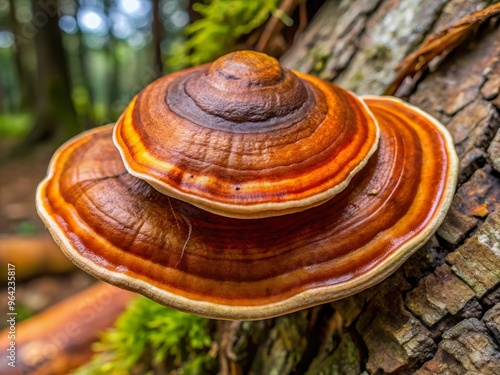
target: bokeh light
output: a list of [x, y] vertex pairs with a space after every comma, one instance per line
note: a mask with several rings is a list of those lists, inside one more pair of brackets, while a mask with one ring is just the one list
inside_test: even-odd
[[74, 34], [78, 32], [78, 25], [76, 20], [73, 16], [69, 15], [65, 15], [60, 18], [59, 23], [59, 27], [65, 32], [69, 34]]
[[7, 31], [0, 31], [0, 48], [9, 48], [13, 46], [15, 41], [14, 36], [11, 32]]
[[100, 10], [95, 8], [83, 8], [79, 10], [77, 17], [78, 24], [82, 31], [89, 34], [106, 35], [109, 30], [108, 25], [107, 18], [104, 13]]
[[188, 24], [189, 20], [189, 16], [187, 12], [180, 10], [176, 10], [170, 17], [173, 24], [175, 26], [180, 29], [184, 27]]
[[146, 16], [150, 12], [151, 8], [151, 2], [146, 0], [117, 0], [118, 7], [123, 13], [128, 14], [133, 17], [138, 18]]
[[114, 36], [119, 39], [125, 39], [129, 37], [134, 33], [135, 29], [133, 26], [133, 24], [128, 17], [121, 13], [117, 12], [112, 12], [110, 16], [112, 26], [111, 31]]

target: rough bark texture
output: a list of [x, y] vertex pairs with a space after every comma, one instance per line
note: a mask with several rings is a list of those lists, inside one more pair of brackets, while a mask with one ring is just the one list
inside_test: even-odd
[[[500, 189], [500, 30], [498, 17], [487, 21], [459, 47], [433, 64], [431, 71], [420, 75], [415, 82], [405, 82], [406, 99], [440, 119], [453, 135], [461, 161], [459, 185], [449, 214], [437, 234], [393, 275], [380, 284], [354, 296], [325, 305], [266, 321], [233, 324], [230, 337], [226, 342], [226, 367], [232, 374], [420, 374], [498, 374], [500, 366]], [[315, 74], [361, 94], [382, 94], [396, 76], [395, 68], [398, 62], [417, 48], [424, 38], [437, 30], [499, 1], [459, 0], [379, 0], [327, 1], [305, 33], [282, 60], [288, 67]]]

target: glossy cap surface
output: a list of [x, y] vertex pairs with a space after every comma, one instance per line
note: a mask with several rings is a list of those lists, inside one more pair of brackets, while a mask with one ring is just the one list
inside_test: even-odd
[[246, 51], [240, 51], [222, 57], [211, 64], [175, 73], [159, 79], [148, 86], [131, 102], [116, 125], [114, 137], [128, 171], [135, 176], [148, 182], [162, 193], [187, 202], [211, 212], [230, 217], [249, 218], [275, 216], [306, 209], [320, 204], [342, 191], [376, 149], [379, 135], [376, 122], [362, 101], [349, 92], [311, 76], [281, 68], [277, 60], [261, 53]]
[[443, 219], [455, 189], [458, 162], [450, 135], [435, 119], [398, 100], [385, 98], [365, 98], [379, 121], [381, 132], [379, 149], [360, 173], [356, 174], [348, 188], [322, 205], [305, 211], [278, 217], [245, 220], [219, 216], [161, 194], [146, 183], [127, 172], [111, 139], [112, 128], [108, 126], [82, 134], [61, 147], [52, 160], [47, 178], [39, 185], [36, 207], [57, 242], [72, 261], [91, 274], [111, 283], [143, 294], [167, 306], [209, 317], [227, 319], [263, 319], [348, 296], [379, 282], [391, 273], [432, 235]]

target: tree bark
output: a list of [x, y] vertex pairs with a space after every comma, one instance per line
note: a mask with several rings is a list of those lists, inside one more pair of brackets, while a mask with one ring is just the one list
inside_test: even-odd
[[[500, 367], [500, 190], [500, 30], [498, 17], [487, 21], [452, 52], [433, 61], [431, 71], [422, 72], [415, 80], [406, 81], [399, 91], [405, 93], [405, 98], [442, 121], [453, 135], [460, 159], [459, 185], [450, 210], [438, 233], [394, 274], [378, 285], [351, 297], [270, 320], [221, 325], [221, 357], [226, 373], [237, 374], [461, 374], [497, 374]], [[388, 0], [332, 1], [326, 2], [305, 33], [282, 59], [285, 66], [317, 75], [361, 94], [383, 94], [397, 76], [396, 65], [417, 48], [426, 36], [498, 1], [462, 0]]]

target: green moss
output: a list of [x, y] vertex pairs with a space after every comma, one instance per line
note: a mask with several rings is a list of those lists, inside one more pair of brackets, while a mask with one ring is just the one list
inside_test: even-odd
[[305, 58], [306, 59], [311, 62], [312, 67], [310, 73], [317, 76], [320, 76], [324, 69], [328, 61], [331, 56], [331, 52], [324, 51], [322, 46], [316, 46], [309, 50]]
[[379, 67], [384, 67], [386, 62], [391, 59], [392, 55], [391, 49], [386, 45], [382, 44], [378, 44], [371, 47], [366, 50], [366, 56], [369, 62]]
[[365, 77], [364, 73], [360, 71], [359, 71], [353, 75], [347, 87], [354, 88], [355, 88], [361, 83], [364, 81]]
[[138, 297], [129, 307], [116, 321], [116, 327], [105, 332], [98, 343], [94, 344], [93, 348], [97, 353], [90, 363], [79, 369], [74, 373], [80, 375], [101, 374], [105, 375], [138, 374], [156, 373], [160, 369], [165, 372], [178, 371], [188, 375], [209, 374], [217, 372], [217, 361], [209, 352], [212, 342], [213, 321], [166, 308], [144, 297]]
[[[345, 333], [340, 338], [337, 337], [331, 339], [324, 352], [319, 354], [315, 360], [311, 364], [306, 374], [307, 375], [356, 375], [360, 374], [360, 354], [358, 348], [352, 340], [349, 334]], [[340, 342], [336, 342], [339, 338]]]
[[294, 373], [307, 347], [307, 331], [309, 323], [309, 314], [308, 310], [303, 310], [298, 312], [286, 315], [276, 318], [275, 323], [265, 338], [259, 344], [258, 350], [250, 371], [251, 374], [262, 374], [273, 375], [290, 374]]
[[235, 0], [206, 0], [193, 3], [193, 9], [203, 17], [186, 27], [187, 40], [183, 43], [178, 43], [172, 46], [170, 57], [166, 64], [173, 70], [198, 65], [215, 59], [231, 51], [237, 41], [241, 36], [246, 35], [261, 25], [273, 14], [282, 19], [287, 25], [291, 20], [285, 15], [278, 12], [277, 8], [278, 0], [257, 0], [253, 1]]

